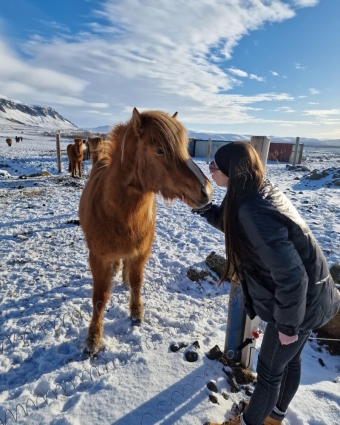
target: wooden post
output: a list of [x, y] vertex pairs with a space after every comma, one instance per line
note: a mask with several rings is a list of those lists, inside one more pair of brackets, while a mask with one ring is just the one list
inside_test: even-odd
[[294, 166], [296, 165], [296, 161], [298, 156], [296, 155], [298, 155], [299, 141], [299, 137], [296, 137], [295, 150], [294, 152], [293, 163], [292, 165]]
[[299, 145], [299, 149], [300, 147], [299, 151], [298, 160], [297, 159], [298, 164], [302, 164], [302, 160], [304, 145], [304, 143], [300, 144]]
[[265, 170], [266, 170], [266, 166], [269, 150], [270, 142], [270, 138], [266, 136], [252, 136], [251, 139], [250, 144], [255, 148], [258, 153], [260, 157]]
[[56, 135], [56, 143], [57, 161], [58, 173], [60, 173], [62, 172], [62, 168], [61, 151], [60, 134], [60, 129]]
[[212, 140], [209, 138], [208, 142], [207, 151], [207, 156], [206, 163], [208, 164], [210, 163], [210, 159], [211, 151]]

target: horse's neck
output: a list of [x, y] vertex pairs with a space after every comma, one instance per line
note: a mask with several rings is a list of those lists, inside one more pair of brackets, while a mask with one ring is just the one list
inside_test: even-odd
[[80, 146], [76, 144], [75, 145], [75, 150], [78, 156], [80, 156], [82, 152], [82, 146]]

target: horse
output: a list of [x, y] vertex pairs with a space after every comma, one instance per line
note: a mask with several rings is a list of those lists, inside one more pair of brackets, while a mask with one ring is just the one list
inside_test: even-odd
[[84, 161], [90, 159], [89, 145], [87, 140], [83, 139], [83, 159]]
[[9, 147], [13, 146], [12, 145], [12, 139], [10, 138], [6, 138], [6, 142]]
[[78, 138], [74, 139], [74, 144], [69, 144], [67, 147], [67, 153], [69, 161], [69, 172], [73, 173], [72, 174], [72, 177], [75, 177], [77, 173], [77, 166], [79, 173], [79, 177], [81, 177], [82, 164], [83, 158], [83, 144], [82, 139]]
[[110, 148], [110, 143], [107, 141], [102, 139], [102, 137], [88, 137], [88, 143], [91, 162], [92, 166], [93, 166], [106, 155], [107, 149], [109, 152]]
[[177, 111], [172, 117], [163, 111], [145, 111], [140, 113], [134, 107], [131, 119], [125, 123], [118, 124], [110, 131], [106, 156], [94, 164], [88, 181], [81, 195], [79, 206], [79, 218], [89, 251], [89, 262], [93, 277], [92, 316], [85, 343], [85, 349], [91, 356], [100, 349], [103, 332], [103, 320], [104, 310], [110, 294], [112, 276], [119, 270], [119, 264], [123, 260], [123, 279], [130, 288], [130, 317], [133, 325], [140, 325], [143, 317], [143, 306], [141, 294], [144, 267], [150, 255], [155, 231], [156, 209], [156, 194], [160, 193], [167, 200], [181, 199], [193, 208], [201, 208], [212, 200], [212, 187], [208, 179], [192, 160], [188, 152], [188, 142], [186, 128], [176, 119]]
[[21, 135], [20, 137], [20, 141], [23, 141], [23, 137]]
[[15, 138], [16, 142], [20, 142], [20, 137], [19, 136], [15, 136]]

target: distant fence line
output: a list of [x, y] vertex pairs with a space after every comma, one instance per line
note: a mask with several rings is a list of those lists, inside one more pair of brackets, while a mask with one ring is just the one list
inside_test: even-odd
[[[68, 130], [66, 131], [60, 131], [60, 134], [59, 132], [61, 138], [67, 138], [71, 139], [78, 138], [87, 139], [87, 137], [90, 137], [99, 136], [103, 138], [106, 138], [108, 133], [105, 133], [93, 132], [85, 130], [73, 131]], [[44, 132], [43, 134], [44, 136], [48, 136], [55, 137], [56, 133], [55, 131], [53, 132]]]
[[[295, 162], [294, 157], [296, 160], [296, 164], [301, 164], [302, 160], [304, 145], [303, 143], [297, 144], [282, 142], [270, 142], [268, 157], [268, 159], [280, 162], [291, 163]], [[213, 158], [220, 147], [224, 145], [233, 142], [231, 141], [207, 139], [188, 138], [189, 142], [188, 148], [189, 152], [192, 157], [202, 157], [206, 158], [208, 154], [208, 149], [210, 149], [210, 154], [209, 156]], [[87, 137], [99, 136], [105, 139], [109, 133], [95, 133], [85, 130], [76, 130], [72, 131], [68, 130], [69, 131], [60, 131], [60, 137], [71, 139], [78, 138], [87, 139]], [[56, 132], [45, 132], [44, 135], [49, 136], [55, 136]], [[239, 141], [250, 142], [250, 139], [239, 140]], [[297, 145], [297, 154], [295, 157], [295, 151]]]
[[[293, 163], [294, 160], [296, 144], [283, 142], [270, 142], [268, 157], [267, 159], [282, 162]], [[189, 138], [189, 152], [192, 157], [202, 157], [206, 158], [208, 154], [209, 144], [207, 139], [203, 139]], [[233, 141], [217, 140], [210, 139], [210, 157], [214, 157], [217, 151], [220, 147], [224, 145], [232, 142]], [[296, 163], [299, 164], [301, 163], [302, 159], [304, 144], [297, 144], [298, 147], [296, 159]], [[239, 140], [239, 141], [246, 142], [250, 142], [250, 139]]]

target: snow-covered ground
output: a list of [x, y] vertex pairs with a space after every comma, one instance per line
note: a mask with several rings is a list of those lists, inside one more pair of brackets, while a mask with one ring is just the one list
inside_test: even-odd
[[[217, 344], [223, 350], [228, 307], [229, 283], [219, 287], [213, 279], [196, 283], [187, 278], [188, 267], [208, 270], [204, 260], [212, 250], [224, 254], [223, 235], [208, 225], [203, 218], [192, 215], [189, 208], [181, 202], [165, 203], [160, 196], [157, 200], [157, 228], [152, 254], [145, 270], [143, 293], [145, 316], [142, 327], [132, 327], [129, 318], [127, 293], [119, 277], [114, 280], [114, 290], [105, 315], [104, 343], [106, 347], [97, 360], [86, 359], [81, 356], [91, 311], [91, 275], [87, 259], [87, 249], [81, 229], [71, 221], [76, 219], [79, 199], [91, 166], [86, 160], [83, 179], [71, 179], [67, 172], [66, 147], [69, 141], [62, 141], [64, 173], [57, 175], [55, 139], [23, 134], [25, 141], [7, 147], [4, 132], [0, 138], [0, 423], [78, 425], [91, 424], [142, 425], [203, 424], [206, 420], [223, 421], [230, 417], [231, 404], [244, 398], [244, 393], [231, 393], [221, 363], [209, 360], [204, 354]], [[340, 357], [331, 356], [311, 340], [304, 350], [301, 386], [289, 409], [286, 425], [338, 425], [340, 421]], [[285, 164], [268, 163], [266, 175], [290, 197], [308, 223], [325, 252], [330, 265], [340, 262], [340, 187], [325, 187], [325, 181], [295, 180], [306, 173], [286, 171]], [[312, 169], [339, 167], [340, 154], [316, 151], [307, 153], [307, 165]], [[169, 348], [172, 343], [191, 343], [196, 341], [200, 343], [198, 362], [186, 362], [184, 353], [191, 345], [174, 353]], [[216, 383], [218, 405], [210, 402], [207, 384], [211, 380]], [[221, 202], [225, 191], [214, 186], [214, 201]], [[19, 178], [48, 170], [53, 177]], [[195, 160], [208, 176], [208, 169], [204, 159]], [[229, 393], [229, 400], [222, 396], [223, 390]]]

